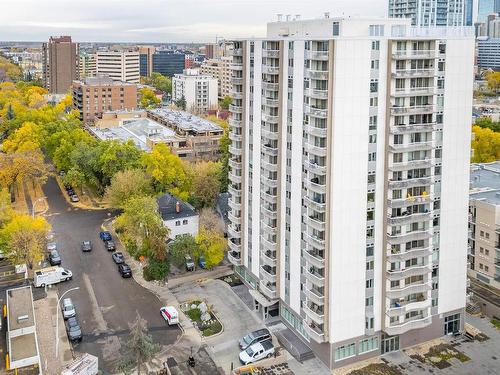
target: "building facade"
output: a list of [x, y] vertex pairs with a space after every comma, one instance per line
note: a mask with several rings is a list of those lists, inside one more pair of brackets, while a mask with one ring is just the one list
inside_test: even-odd
[[498, 291], [500, 290], [500, 238], [500, 162], [481, 164], [473, 165], [471, 169], [470, 188], [469, 219], [468, 276], [477, 281], [494, 288]]
[[140, 71], [140, 77], [149, 77], [153, 70], [153, 56], [156, 51], [156, 47], [152, 46], [140, 46], [139, 49]]
[[98, 51], [96, 54], [96, 59], [97, 73], [100, 75], [106, 75], [116, 81], [119, 81], [138, 84], [140, 81], [140, 63], [139, 52], [134, 50], [115, 50], [111, 51]]
[[79, 79], [83, 79], [89, 77], [95, 77], [97, 73], [96, 54], [82, 51], [79, 55]]
[[186, 235], [197, 236], [199, 228], [199, 216], [191, 205], [168, 193], [167, 193], [157, 198], [157, 201], [160, 214], [162, 218], [164, 226], [170, 229], [169, 238], [174, 240], [177, 236]]
[[467, 18], [466, 9], [466, 0], [443, 0], [439, 1], [417, 0], [412, 1], [404, 0], [389, 0], [389, 17], [394, 18], [411, 18], [413, 26], [463, 26]]
[[153, 54], [153, 63], [152, 68], [153, 72], [159, 73], [169, 77], [182, 73], [185, 67], [185, 54], [180, 52], [165, 50], [166, 51], [160, 50]]
[[87, 78], [81, 81], [73, 81], [72, 88], [73, 108], [80, 112], [80, 120], [86, 123], [93, 122], [96, 118], [100, 118], [104, 112], [118, 110], [135, 110], [137, 106], [137, 86], [134, 84], [116, 81], [106, 76], [99, 76], [91, 78]]
[[226, 96], [230, 96], [230, 92], [232, 88], [231, 81], [231, 75], [230, 64], [232, 61], [232, 57], [220, 57], [222, 58], [208, 60], [203, 63], [200, 68], [200, 74], [210, 76], [218, 80], [218, 95], [219, 99], [223, 99]]
[[229, 259], [250, 289], [256, 308], [265, 319], [273, 311], [279, 313], [282, 321], [304, 341], [327, 366], [334, 368], [461, 330], [463, 326], [466, 287], [468, 180], [474, 49], [474, 30], [463, 28], [412, 28], [409, 20], [388, 19], [326, 18], [321, 20], [275, 22], [268, 24], [267, 38], [235, 41], [232, 67], [233, 103], [230, 107], [229, 214]]
[[484, 69], [491, 69], [496, 71], [500, 71], [500, 38], [479, 37], [477, 40], [477, 64], [479, 68]]
[[198, 70], [192, 69], [186, 69], [183, 74], [175, 74], [172, 80], [172, 99], [174, 102], [184, 98], [186, 103], [186, 107], [185, 109], [194, 113], [206, 113], [207, 111], [217, 109], [218, 105], [218, 80], [208, 75], [200, 74]]
[[477, 22], [482, 23], [486, 22], [488, 15], [492, 14], [493, 13], [500, 13], [500, 0], [478, 0], [478, 5]]
[[72, 42], [71, 36], [61, 36], [59, 37], [50, 37], [48, 43], [43, 43], [42, 48], [42, 58], [43, 62], [42, 69], [43, 84], [48, 91], [53, 94], [63, 94], [67, 93], [71, 86], [73, 80], [78, 79], [78, 45]]

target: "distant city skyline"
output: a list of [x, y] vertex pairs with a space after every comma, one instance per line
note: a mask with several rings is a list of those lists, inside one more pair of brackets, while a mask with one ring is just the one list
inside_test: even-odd
[[265, 36], [266, 22], [277, 20], [277, 14], [300, 14], [302, 18], [320, 18], [327, 11], [332, 16], [387, 16], [387, 0], [334, 0], [327, 3], [322, 0], [185, 0], [181, 1], [153, 0], [136, 1], [128, 0], [90, 0], [74, 2], [69, 7], [66, 0], [3, 0], [1, 4], [2, 20], [0, 24], [0, 37], [2, 41], [46, 41], [50, 35], [71, 35], [75, 42], [154, 42], [158, 43], [195, 42], [214, 42], [216, 37], [232, 38]]

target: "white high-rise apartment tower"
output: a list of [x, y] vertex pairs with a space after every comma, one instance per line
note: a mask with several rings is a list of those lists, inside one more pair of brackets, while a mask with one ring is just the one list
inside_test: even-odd
[[247, 285], [264, 320], [275, 312], [331, 368], [412, 345], [463, 329], [466, 284], [468, 191], [474, 46], [473, 30], [461, 28], [413, 28], [407, 19], [387, 19], [325, 18], [318, 20], [275, 22], [268, 24], [267, 38], [235, 41], [232, 66], [233, 101], [230, 121], [229, 258]]
[[[389, 17], [394, 18], [412, 18], [412, 25], [421, 26], [462, 26], [472, 21], [467, 21], [466, 8], [467, 2], [472, 0], [389, 0]], [[468, 11], [473, 12], [472, 9]]]
[[140, 83], [140, 63], [139, 52], [135, 50], [128, 50], [116, 49], [118, 50], [106, 51], [98, 51], [96, 54], [96, 72], [100, 75], [106, 75], [116, 81], [121, 81], [131, 83]]

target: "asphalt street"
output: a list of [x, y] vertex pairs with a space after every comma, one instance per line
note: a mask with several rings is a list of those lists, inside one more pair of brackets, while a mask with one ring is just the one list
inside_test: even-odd
[[[51, 224], [62, 259], [62, 266], [72, 271], [74, 280], [61, 283], [57, 286], [60, 295], [70, 288], [79, 287], [79, 290], [70, 292], [65, 296], [72, 298], [77, 310], [77, 315], [83, 330], [83, 342], [74, 346], [75, 352], [88, 352], [99, 357], [101, 370], [106, 374], [113, 373], [123, 355], [131, 324], [138, 314], [147, 321], [149, 331], [155, 342], [163, 346], [174, 343], [180, 333], [178, 328], [168, 326], [159, 313], [161, 304], [156, 296], [136, 283], [132, 278], [123, 279], [118, 272], [109, 252], [105, 248], [99, 237], [100, 225], [112, 216], [112, 212], [105, 210], [86, 210], [75, 208], [67, 203], [55, 179], [50, 178], [43, 188], [49, 203], [49, 210], [45, 215]], [[83, 240], [92, 240], [93, 250], [87, 253], [82, 252], [80, 246]]]

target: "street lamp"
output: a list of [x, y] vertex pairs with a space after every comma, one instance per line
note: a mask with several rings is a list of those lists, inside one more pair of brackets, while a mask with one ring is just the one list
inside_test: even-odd
[[32, 202], [32, 218], [36, 217], [35, 216], [35, 206], [37, 202], [42, 200], [46, 198], [45, 196], [38, 198]]
[[75, 287], [75, 288], [68, 289], [68, 290], [64, 292], [58, 300], [57, 306], [56, 321], [56, 331], [55, 336], [56, 336], [55, 355], [57, 359], [58, 357], [58, 345], [59, 341], [58, 326], [58, 322], [59, 318], [58, 318], [60, 313], [58, 310], [60, 307], [60, 302], [63, 297], [69, 292], [81, 289], [79, 287]]

